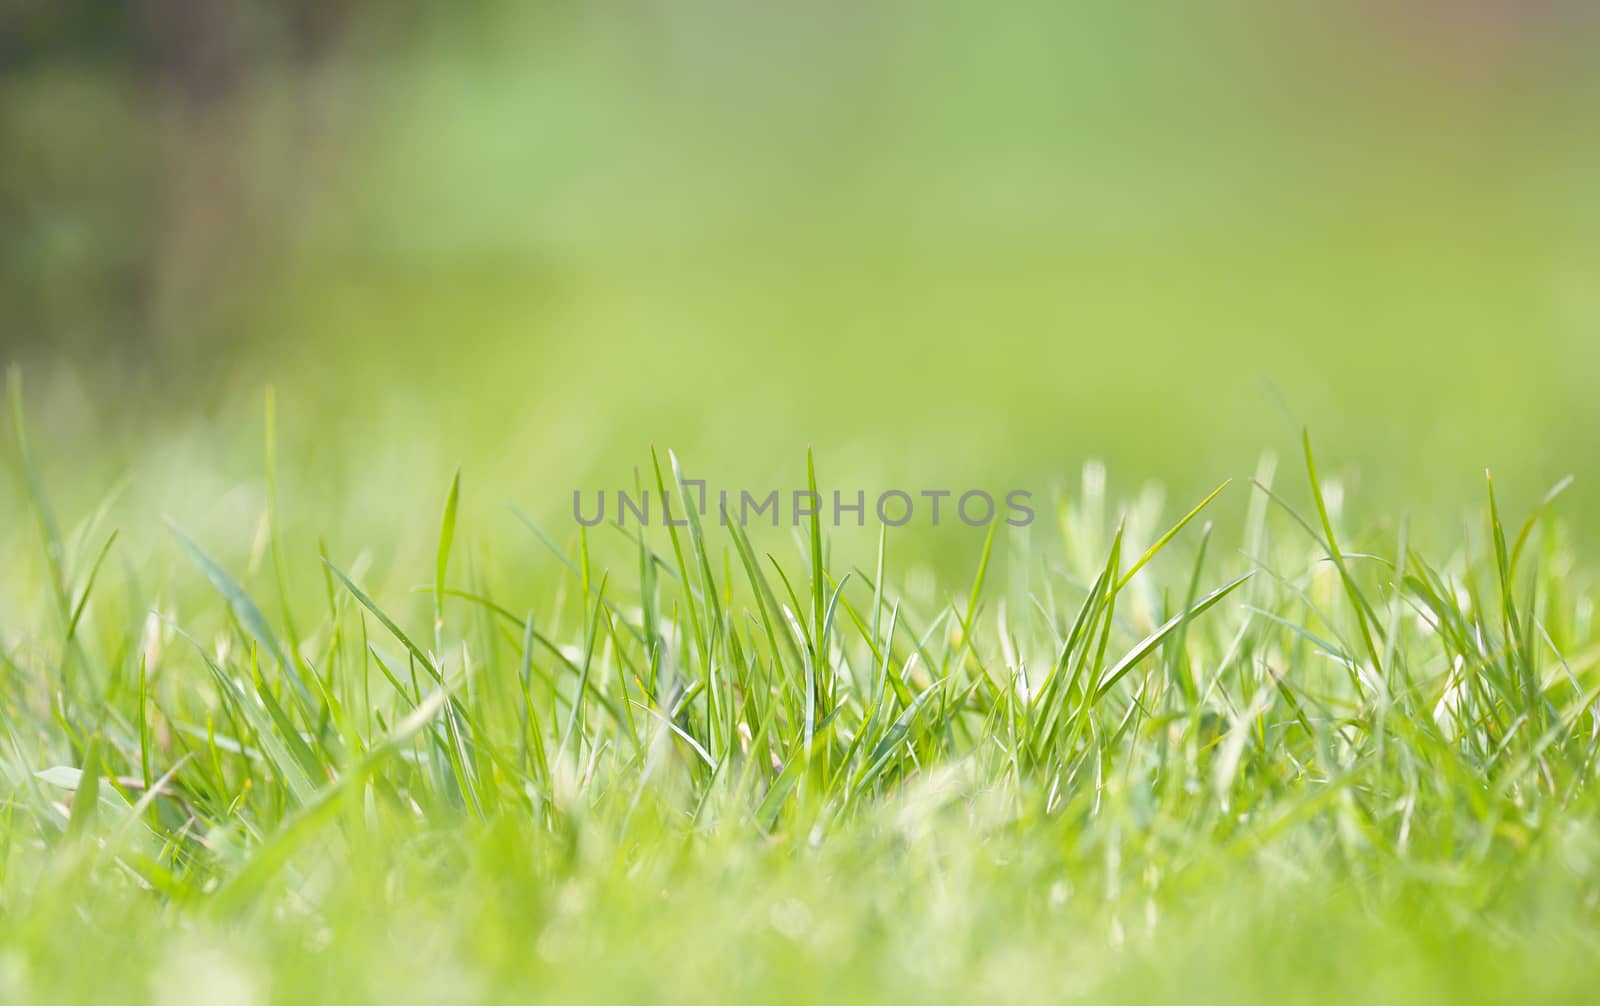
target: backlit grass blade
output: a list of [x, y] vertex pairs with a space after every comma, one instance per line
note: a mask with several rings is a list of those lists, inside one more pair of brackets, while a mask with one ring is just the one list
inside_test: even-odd
[[1211, 608], [1236, 589], [1249, 581], [1254, 574], [1250, 572], [1240, 576], [1212, 592], [1184, 612], [1171, 618], [1138, 644], [1108, 671], [1096, 691], [1096, 697], [1102, 696], [1153, 651], [1169, 634]]
[[1377, 619], [1351, 574], [1337, 542], [1316, 466], [1308, 431], [1303, 431], [1302, 438], [1306, 465], [1314, 501], [1326, 539], [1329, 556], [1335, 565], [1345, 590], [1351, 600], [1353, 611], [1367, 652], [1378, 674], [1383, 674], [1381, 656], [1373, 637], [1373, 625]]
[[87, 605], [102, 564], [118, 536], [118, 532], [113, 530], [97, 554], [84, 583], [77, 601], [73, 606], [67, 626], [66, 637], [70, 640], [74, 637], [77, 627]]
[[446, 497], [441, 518], [435, 562], [434, 597], [434, 625], [436, 649], [442, 649], [443, 610], [446, 593], [447, 574], [451, 548], [454, 537], [460, 492], [461, 473], [458, 468], [454, 475]]
[[227, 603], [238, 619], [251, 635], [273, 658], [290, 682], [308, 715], [313, 715], [315, 706], [311, 693], [261, 611], [236, 581], [178, 525], [168, 517], [166, 524], [176, 540]]
[[1231, 479], [1225, 481], [1186, 514], [1153, 544], [1146, 551], [1121, 577], [1116, 585], [1118, 590], [1126, 586], [1136, 574], [1169, 544], [1173, 538], [1225, 490], [1231, 483]]

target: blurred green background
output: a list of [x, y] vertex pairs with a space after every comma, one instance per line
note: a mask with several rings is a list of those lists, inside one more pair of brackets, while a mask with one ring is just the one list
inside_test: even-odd
[[3, 0], [0, 20], [0, 356], [24, 366], [45, 473], [79, 513], [125, 476], [135, 521], [161, 511], [247, 539], [260, 508], [262, 393], [276, 387], [285, 518], [353, 548], [429, 532], [451, 469], [464, 464], [473, 507], [513, 502], [552, 523], [568, 514], [572, 490], [628, 486], [651, 444], [673, 448], [719, 485], [795, 486], [813, 444], [829, 481], [854, 488], [1071, 486], [1086, 458], [1103, 457], [1124, 486], [1158, 479], [1184, 500], [1251, 470], [1265, 447], [1292, 457], [1300, 426], [1313, 429], [1326, 464], [1356, 482], [1362, 508], [1455, 514], [1491, 465], [1510, 500], [1527, 503], [1568, 471], [1580, 476], [1575, 506], [1593, 510], [1600, 467], [1600, 35], [1594, 5], [1578, 2], [853, 3], [765, 4], [688, 0], [554, 4], [205, 0]]

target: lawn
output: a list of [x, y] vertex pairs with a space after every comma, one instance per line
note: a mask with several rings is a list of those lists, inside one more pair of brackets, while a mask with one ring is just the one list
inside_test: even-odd
[[1012, 10], [916, 0], [868, 4], [294, 2], [55, 0], [0, 8], [0, 741], [0, 1003], [1009, 1002], [1587, 1002], [1600, 943], [1600, 637], [1595, 542], [1600, 504], [1600, 216], [1599, 19], [1582, 4], [1015, 4]]
[[[1152, 493], [1123, 502], [1096, 464], [1024, 529], [997, 520], [972, 532], [966, 569], [917, 574], [916, 533], [878, 525], [871, 549], [836, 549], [828, 509], [780, 530], [703, 516], [672, 452], [646, 453], [637, 490], [670, 495], [686, 518], [672, 525], [543, 528], [520, 512], [485, 529], [464, 523], [471, 473], [435, 487], [426, 542], [369, 541], [343, 551], [283, 534], [271, 399], [249, 540], [204, 540], [177, 522], [112, 528], [113, 501], [77, 514], [56, 509], [15, 374], [11, 447], [26, 533], [12, 534], [0, 762], [6, 796], [0, 823], [0, 997], [9, 1002], [863, 1001], [1434, 1001], [1579, 1000], [1590, 983], [1600, 907], [1600, 806], [1592, 784], [1600, 735], [1594, 595], [1561, 522], [1561, 484], [1528, 513], [1501, 513], [1491, 484], [1452, 548], [1431, 554], [1412, 545], [1408, 522], [1349, 523], [1340, 488], [1319, 475], [1309, 436], [1300, 453], [1165, 514]], [[795, 484], [827, 490], [828, 458], [800, 456]]]

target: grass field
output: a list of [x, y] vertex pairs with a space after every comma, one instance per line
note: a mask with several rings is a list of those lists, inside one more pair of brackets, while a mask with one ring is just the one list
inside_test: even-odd
[[[1342, 486], [1319, 476], [1311, 447], [1164, 514], [1150, 493], [1123, 503], [1095, 465], [1025, 530], [996, 523], [930, 576], [914, 532], [873, 531], [874, 548], [837, 548], [823, 518], [784, 533], [691, 519], [684, 527], [468, 526], [471, 476], [407, 492], [427, 539], [335, 549], [283, 533], [271, 400], [246, 533], [227, 541], [160, 524], [112, 527], [114, 496], [78, 513], [57, 508], [15, 374], [10, 388], [16, 524], [9, 538], [0, 728], [0, 999], [9, 1002], [837, 1001], [1041, 999], [1087, 1001], [1580, 1001], [1600, 933], [1600, 804], [1592, 784], [1600, 738], [1600, 651], [1592, 587], [1561, 520], [1561, 485], [1529, 512], [1501, 513], [1491, 486], [1447, 550], [1420, 551], [1405, 521], [1348, 522]], [[693, 505], [665, 451], [641, 457], [642, 482]], [[797, 484], [829, 488], [825, 456], [793, 458]]]
[[[0, 9], [0, 474], [0, 1003], [244, 1004], [612, 1002], [1574, 1003], [1590, 1000], [1600, 939], [1600, 636], [1595, 542], [1600, 504], [1600, 199], [1600, 7], [1580, 3], [942, 2], [751, 4], [730, 0], [428, 3], [423, 0], [22, 0]], [[836, 516], [730, 525], [692, 503], [711, 489], [839, 494], [1030, 492], [1031, 523]], [[622, 490], [698, 522], [584, 526], [572, 504]]]

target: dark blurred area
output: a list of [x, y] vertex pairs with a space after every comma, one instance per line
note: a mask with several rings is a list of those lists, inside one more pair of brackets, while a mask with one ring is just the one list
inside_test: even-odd
[[329, 79], [365, 8], [381, 8], [390, 28], [407, 23], [406, 3], [363, 4], [356, 0], [132, 0], [5, 0], [0, 5], [0, 149], [7, 151], [0, 181], [0, 297], [7, 306], [7, 327], [24, 348], [84, 358], [109, 352], [123, 366], [175, 344], [194, 354], [224, 340], [250, 298], [251, 284], [292, 229], [298, 199], [336, 159], [340, 109]]

